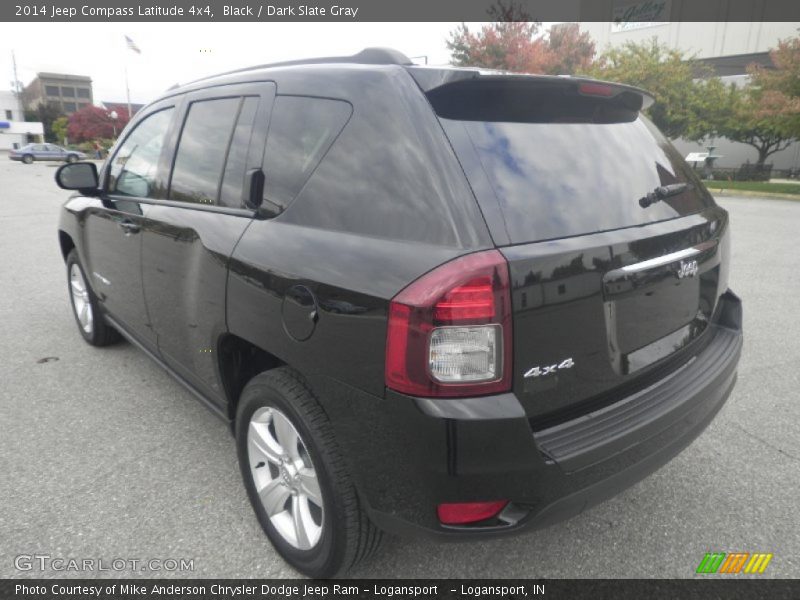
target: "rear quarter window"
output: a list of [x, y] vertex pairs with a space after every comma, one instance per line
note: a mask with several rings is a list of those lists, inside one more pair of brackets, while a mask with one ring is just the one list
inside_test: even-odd
[[264, 161], [265, 182], [263, 199], [282, 208], [287, 207], [300, 191], [346, 124], [352, 113], [352, 106], [347, 102], [338, 100], [299, 96], [279, 96], [275, 99], [266, 146]]

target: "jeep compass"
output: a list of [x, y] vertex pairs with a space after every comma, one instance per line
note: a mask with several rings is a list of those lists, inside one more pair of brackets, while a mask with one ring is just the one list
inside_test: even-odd
[[91, 163], [61, 166], [57, 183], [75, 192], [63, 206], [58, 233], [77, 330], [90, 345], [104, 346], [124, 337], [144, 351], [228, 424], [235, 437], [244, 487], [264, 532], [282, 557], [302, 573], [318, 578], [341, 574], [376, 550], [384, 533], [468, 540], [538, 528], [581, 512], [643, 478], [685, 448], [712, 420], [733, 389], [742, 342], [740, 301], [729, 289], [730, 221], [683, 159], [642, 112], [654, 101], [645, 91], [624, 85], [571, 77], [520, 75], [474, 69], [417, 66], [394, 50], [368, 49], [354, 56], [267, 65], [231, 72], [172, 89], [134, 116], [99, 171]]

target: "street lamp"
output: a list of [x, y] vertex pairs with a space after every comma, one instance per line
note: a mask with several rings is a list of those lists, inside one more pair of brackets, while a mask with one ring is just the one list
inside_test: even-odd
[[113, 110], [109, 113], [109, 117], [112, 119], [112, 123], [114, 139], [116, 139], [117, 135], [116, 130], [116, 122], [118, 118], [118, 113]]

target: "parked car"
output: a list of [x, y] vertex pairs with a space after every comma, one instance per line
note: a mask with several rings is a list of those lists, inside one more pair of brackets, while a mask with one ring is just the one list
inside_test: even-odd
[[56, 176], [62, 188], [79, 191], [63, 205], [58, 233], [79, 333], [91, 345], [104, 346], [124, 336], [160, 364], [232, 428], [245, 488], [263, 530], [282, 557], [304, 574], [323, 578], [342, 573], [378, 548], [382, 532], [470, 540], [544, 526], [579, 513], [648, 475], [686, 447], [713, 420], [734, 387], [742, 341], [740, 300], [729, 290], [730, 220], [668, 141], [640, 111], [653, 101], [646, 91], [582, 78], [512, 75], [467, 68], [416, 66], [396, 50], [368, 49], [352, 57], [312, 60], [243, 69], [178, 87], [135, 115], [99, 173], [91, 162], [64, 165]]
[[79, 151], [66, 149], [62, 147], [52, 144], [42, 144], [32, 143], [11, 151], [9, 157], [11, 160], [20, 161], [26, 164], [30, 164], [35, 161], [63, 161], [69, 163], [73, 163], [87, 158], [86, 154]]

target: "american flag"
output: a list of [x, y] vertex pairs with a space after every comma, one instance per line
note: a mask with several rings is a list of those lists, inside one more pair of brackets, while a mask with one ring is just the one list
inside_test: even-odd
[[141, 55], [141, 51], [131, 38], [126, 35], [124, 36], [128, 48], [133, 51]]

